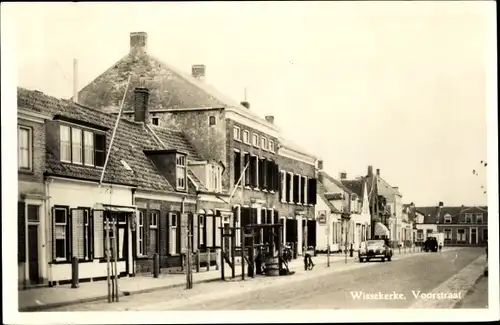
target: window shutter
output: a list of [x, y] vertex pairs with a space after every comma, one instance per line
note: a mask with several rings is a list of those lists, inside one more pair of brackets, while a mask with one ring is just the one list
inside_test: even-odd
[[[244, 180], [244, 184], [245, 186], [249, 186], [250, 184], [250, 175], [251, 167], [248, 163], [249, 163], [249, 156], [248, 154], [244, 154], [244, 169], [246, 166]], [[248, 166], [246, 165], [248, 164]]]
[[268, 175], [268, 164], [267, 159], [263, 158], [264, 159], [261, 159], [262, 170], [261, 175], [262, 173], [262, 181], [261, 188], [264, 189], [268, 189], [268, 184], [269, 180]]
[[106, 143], [106, 136], [103, 134], [94, 134], [94, 144], [95, 158], [94, 156], [95, 161], [95, 165], [98, 166], [103, 167], [105, 163]]
[[298, 188], [299, 182], [299, 175], [295, 174], [293, 176], [293, 202], [295, 203], [299, 203], [299, 186]]
[[281, 192], [281, 176], [280, 172], [279, 165], [275, 163], [275, 172], [274, 170], [275, 176], [275, 190]]
[[25, 206], [25, 202], [18, 202], [18, 263], [22, 263], [26, 262], [26, 238], [25, 229], [26, 223]]
[[52, 242], [52, 260], [55, 261], [56, 255], [56, 242], [55, 223], [55, 208], [52, 208], [51, 211], [52, 218], [51, 219], [51, 224]]
[[93, 230], [94, 238], [93, 242], [94, 248], [94, 258], [100, 258], [104, 257], [104, 224], [103, 211], [99, 211], [93, 210]]
[[286, 202], [290, 202], [290, 191], [291, 181], [292, 179], [290, 174], [289, 173], [285, 173], [286, 185], [287, 185], [286, 188], [285, 198]]
[[308, 186], [308, 202], [314, 205], [316, 204], [316, 179], [309, 179]]
[[300, 201], [301, 203], [305, 203], [305, 199], [306, 181], [307, 181], [306, 177], [302, 177], [301, 182], [301, 192]]
[[84, 210], [80, 209], [71, 209], [71, 224], [72, 232], [71, 230], [72, 256], [70, 257], [77, 257], [80, 259], [84, 259], [85, 255], [84, 240]]
[[240, 152], [235, 152], [234, 155], [234, 181], [235, 187], [238, 182], [241, 176], [241, 156]]

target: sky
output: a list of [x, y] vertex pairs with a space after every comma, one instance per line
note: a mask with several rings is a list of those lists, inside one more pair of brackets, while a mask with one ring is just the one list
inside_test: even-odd
[[116, 3], [9, 4], [8, 8], [2, 3], [2, 15], [6, 10], [12, 29], [11, 45], [16, 57], [18, 86], [39, 90], [57, 97], [69, 98], [72, 94], [73, 57], [78, 59], [78, 88], [83, 87], [129, 52], [129, 32], [145, 31], [148, 35], [148, 52], [188, 73], [192, 64], [206, 64], [206, 82], [238, 101], [244, 99], [245, 88], [252, 110], [261, 116], [272, 115], [287, 138], [324, 160], [324, 170], [336, 178], [342, 170], [351, 178], [366, 174], [368, 165], [381, 170], [381, 177], [394, 186], [398, 186], [405, 203], [414, 202], [417, 206], [436, 205], [440, 200], [446, 205], [480, 205], [488, 202], [481, 186], [486, 186], [486, 168], [479, 163], [487, 160], [487, 102], [492, 52], [495, 47], [495, 3], [488, 1], [458, 2], [416, 2], [276, 2], [232, 3], [228, 2]]

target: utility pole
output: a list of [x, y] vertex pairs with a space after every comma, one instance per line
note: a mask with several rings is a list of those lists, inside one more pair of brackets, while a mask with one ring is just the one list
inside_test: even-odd
[[327, 224], [327, 267], [330, 267], [330, 229], [331, 225], [330, 224], [330, 213], [327, 212], [326, 216]]

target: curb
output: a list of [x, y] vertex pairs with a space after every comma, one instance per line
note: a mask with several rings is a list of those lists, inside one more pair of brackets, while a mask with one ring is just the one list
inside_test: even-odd
[[[42, 311], [50, 309], [73, 305], [87, 303], [95, 302], [108, 299], [108, 294], [98, 296], [79, 299], [75, 300], [44, 304], [42, 305], [30, 306], [19, 308], [19, 312], [31, 312]], [[175, 283], [177, 284], [172, 284], [156, 287], [131, 291], [120, 291], [119, 297], [129, 296], [134, 295], [148, 293], [157, 291], [164, 290], [172, 289], [185, 286], [185, 283]], [[193, 281], [193, 284], [198, 284], [215, 282], [222, 281], [219, 275], [218, 277], [203, 280]], [[336, 264], [334, 263], [344, 262], [344, 259], [338, 259], [336, 260], [330, 261], [330, 264]], [[298, 266], [293, 268], [290, 268], [290, 270], [302, 269], [302, 266]], [[327, 261], [315, 265], [327, 265]], [[348, 261], [356, 257], [348, 257]], [[240, 274], [236, 276], [242, 276]], [[411, 255], [409, 254], [403, 254], [406, 255]]]

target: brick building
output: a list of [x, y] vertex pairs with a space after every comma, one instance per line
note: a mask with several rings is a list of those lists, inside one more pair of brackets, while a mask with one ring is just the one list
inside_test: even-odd
[[417, 232], [417, 241], [421, 242], [425, 242], [429, 234], [437, 232], [444, 233], [445, 243], [446, 246], [470, 246], [485, 245], [488, 239], [488, 208], [485, 206], [458, 206], [460, 207], [444, 206], [442, 202], [436, 206], [424, 207], [416, 207], [417, 213], [424, 217], [419, 219], [416, 224]]
[[[282, 222], [284, 226], [284, 240], [297, 243], [300, 254], [304, 245], [314, 244], [314, 208], [316, 197], [316, 158], [283, 138], [272, 116], [261, 118], [250, 109], [249, 103], [233, 101], [205, 82], [206, 66], [194, 65], [189, 75], [157, 59], [148, 52], [146, 32], [130, 33], [130, 52], [79, 92], [78, 97], [81, 103], [107, 111], [117, 113], [125, 89], [127, 77], [131, 76], [130, 88], [143, 87], [149, 90], [149, 111], [145, 119], [153, 126], [183, 132], [201, 159], [191, 166], [196, 178], [205, 184], [210, 183], [209, 177], [220, 180], [220, 194], [226, 195], [221, 199], [229, 205], [231, 211], [215, 221], [227, 225], [239, 226], [251, 223]], [[134, 120], [134, 95], [130, 90], [125, 97], [123, 118]], [[206, 215], [207, 211], [200, 209], [198, 216]]]

